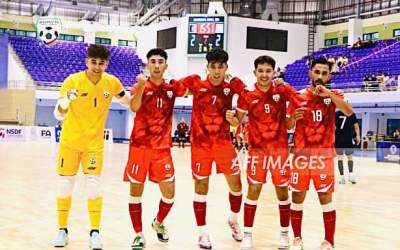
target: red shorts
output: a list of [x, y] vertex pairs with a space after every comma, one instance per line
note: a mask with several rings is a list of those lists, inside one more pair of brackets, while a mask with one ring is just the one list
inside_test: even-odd
[[236, 152], [231, 144], [227, 145], [221, 146], [214, 146], [209, 148], [201, 147], [193, 147], [192, 145], [191, 152], [192, 173], [193, 179], [203, 179], [211, 175], [212, 164], [215, 160], [216, 165], [216, 169], [217, 173], [222, 173], [226, 175], [234, 175], [240, 173], [239, 159], [238, 161]]
[[292, 162], [293, 167], [292, 169], [291, 176], [290, 185], [293, 191], [307, 191], [309, 188], [311, 178], [314, 182], [314, 186], [317, 192], [326, 192], [330, 193], [334, 192], [334, 158], [329, 158], [322, 156], [314, 156], [310, 157], [302, 156], [294, 156]]
[[174, 168], [170, 151], [170, 149], [146, 149], [134, 147], [130, 147], [128, 162], [125, 169], [124, 176], [124, 181], [135, 183], [144, 183], [146, 179], [147, 173], [149, 176], [149, 180], [157, 183], [165, 181], [174, 181]]
[[266, 183], [266, 179], [268, 170], [271, 172], [272, 181], [275, 186], [284, 187], [289, 185], [290, 175], [290, 160], [288, 157], [288, 152], [282, 152], [278, 154], [271, 154], [270, 152], [263, 150], [249, 150], [249, 153], [247, 161], [247, 180], [249, 184], [261, 184]]

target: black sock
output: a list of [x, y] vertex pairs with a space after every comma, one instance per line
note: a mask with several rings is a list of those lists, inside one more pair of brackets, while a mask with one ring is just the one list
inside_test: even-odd
[[93, 229], [90, 231], [90, 235], [91, 237], [94, 232], [100, 233], [99, 232], [99, 230], [97, 229]]
[[342, 176], [344, 175], [343, 162], [343, 160], [338, 160], [338, 166], [341, 177]]
[[64, 230], [68, 235], [68, 229], [66, 228], [59, 228], [59, 230]]
[[348, 161], [348, 165], [349, 173], [353, 173], [353, 161], [351, 160], [352, 161]]

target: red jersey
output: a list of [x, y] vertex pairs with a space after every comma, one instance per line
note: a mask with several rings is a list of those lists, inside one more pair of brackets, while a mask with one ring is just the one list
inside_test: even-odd
[[[164, 82], [158, 86], [149, 80], [148, 80], [145, 85], [142, 97], [141, 105], [134, 119], [134, 125], [130, 140], [130, 145], [134, 147], [156, 149], [163, 149], [172, 147], [171, 131], [172, 125], [172, 119], [174, 103], [177, 96], [183, 96], [187, 89], [177, 81], [173, 81], [169, 84]], [[134, 85], [131, 91], [133, 96], [136, 92], [136, 85]]]
[[287, 151], [288, 147], [288, 139], [286, 122], [287, 106], [287, 101], [294, 102], [298, 102], [300, 98], [295, 89], [289, 85], [280, 85], [276, 86], [272, 85], [267, 92], [261, 91], [255, 83], [255, 90], [244, 92], [238, 101], [238, 111], [248, 112], [249, 148], [254, 149], [281, 150]]
[[224, 81], [223, 83], [217, 86], [212, 85], [209, 80], [202, 80], [198, 77], [191, 76], [191, 77], [186, 78], [185, 84], [193, 94], [193, 102], [191, 126], [191, 142], [193, 146], [204, 147], [210, 147], [213, 145], [222, 145], [231, 144], [229, 132], [230, 132], [230, 123], [225, 119], [226, 111], [232, 109], [232, 99], [235, 94], [240, 94], [246, 86], [239, 78], [233, 78], [229, 83]]
[[[294, 139], [295, 154], [317, 155], [316, 156], [322, 155], [328, 157], [333, 157], [336, 155], [334, 151], [335, 131], [335, 125], [336, 113], [335, 115], [336, 106], [329, 97], [321, 97], [316, 95], [308, 88], [301, 96], [304, 102], [303, 104], [306, 109], [304, 113], [304, 118], [296, 122], [296, 127]], [[337, 90], [332, 90], [333, 93], [343, 98], [343, 93]], [[291, 113], [295, 110], [291, 105], [290, 111]]]

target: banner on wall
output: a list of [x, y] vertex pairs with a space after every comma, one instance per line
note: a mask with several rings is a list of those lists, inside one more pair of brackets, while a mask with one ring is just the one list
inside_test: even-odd
[[6, 126], [2, 125], [1, 127], [0, 125], [0, 141], [24, 141], [25, 139], [25, 128], [20, 126]]
[[[59, 142], [60, 138], [61, 131], [61, 127], [52, 127], [30, 126], [14, 126], [0, 125], [0, 142], [5, 141], [42, 141], [55, 142]], [[113, 143], [113, 129], [104, 129], [104, 139], [105, 143]]]

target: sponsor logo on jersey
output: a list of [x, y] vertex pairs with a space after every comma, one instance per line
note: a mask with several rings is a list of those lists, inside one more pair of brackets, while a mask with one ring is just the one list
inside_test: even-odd
[[280, 95], [278, 94], [273, 95], [272, 97], [275, 102], [279, 102], [280, 99]]
[[107, 99], [110, 95], [111, 94], [107, 91], [104, 92], [104, 97]]
[[88, 94], [87, 92], [84, 93], [83, 94], [82, 92], [81, 97], [85, 97], [89, 95]]
[[167, 96], [170, 98], [172, 98], [173, 94], [173, 91], [167, 91]]
[[206, 88], [202, 88], [198, 91], [203, 92], [207, 92], [207, 89]]
[[285, 176], [287, 172], [287, 169], [286, 168], [282, 168], [280, 171], [281, 176]]
[[150, 91], [145, 94], [148, 96], [153, 95], [153, 91]]
[[254, 100], [250, 103], [253, 104], [257, 104], [259, 101], [259, 99], [255, 99], [257, 100]]
[[324, 98], [323, 102], [324, 100], [324, 104], [329, 105], [331, 104], [331, 98]]
[[326, 174], [320, 174], [320, 180], [322, 181], [326, 180], [327, 176]]
[[226, 96], [230, 93], [230, 88], [224, 88], [223, 91]]
[[171, 169], [171, 165], [170, 164], [166, 164], [165, 166], [165, 170], [168, 171]]

